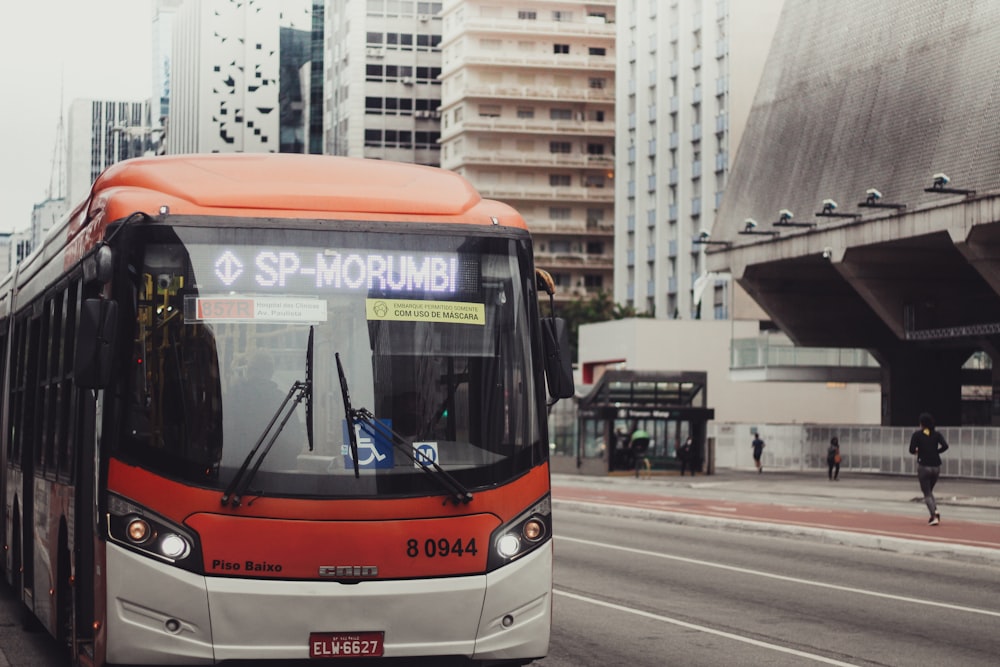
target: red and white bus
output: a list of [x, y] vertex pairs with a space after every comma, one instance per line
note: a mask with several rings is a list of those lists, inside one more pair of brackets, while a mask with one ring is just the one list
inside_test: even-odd
[[73, 664], [212, 664], [229, 660], [450, 657], [475, 664], [525, 664], [547, 652], [551, 621], [552, 536], [546, 414], [550, 402], [574, 393], [563, 321], [540, 314], [539, 292], [552, 296], [551, 278], [533, 267], [531, 242], [523, 219], [507, 205], [483, 199], [460, 175], [436, 168], [326, 156], [245, 155], [156, 156], [118, 163], [98, 177], [89, 196], [3, 284], [0, 294], [0, 333], [3, 355], [2, 458], [4, 570], [31, 621], [67, 643]]

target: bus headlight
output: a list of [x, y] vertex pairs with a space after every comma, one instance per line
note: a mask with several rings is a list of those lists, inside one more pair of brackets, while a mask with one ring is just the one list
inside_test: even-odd
[[492, 548], [489, 555], [487, 570], [491, 571], [527, 554], [551, 538], [551, 504], [549, 496], [545, 496], [531, 507], [513, 520], [494, 531], [491, 540]]
[[515, 534], [506, 534], [499, 538], [496, 545], [497, 551], [504, 558], [511, 558], [517, 554], [520, 549], [520, 541]]
[[149, 540], [153, 532], [148, 522], [140, 517], [133, 517], [127, 522], [126, 530], [129, 540], [136, 544], [142, 544]]
[[174, 533], [170, 533], [163, 536], [159, 543], [159, 549], [162, 555], [173, 560], [183, 558], [190, 553], [190, 545], [186, 539], [180, 535]]
[[118, 495], [109, 493], [107, 497], [107, 536], [109, 540], [127, 547], [136, 552], [165, 561], [194, 572], [202, 573], [202, 566], [198, 541], [193, 533], [137, 504]]

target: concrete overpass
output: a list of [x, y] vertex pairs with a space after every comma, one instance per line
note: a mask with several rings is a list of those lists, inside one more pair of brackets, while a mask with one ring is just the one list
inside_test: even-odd
[[[727, 271], [797, 345], [865, 348], [882, 366], [882, 413], [884, 425], [914, 425], [919, 412], [930, 409], [942, 424], [961, 423], [962, 363], [981, 349], [1000, 367], [1000, 67], [1000, 2], [962, 0], [944, 5], [916, 0], [817, 2], [787, 0], [763, 77], [708, 245], [708, 270]], [[1000, 426], [1000, 373], [993, 371], [993, 423]]]

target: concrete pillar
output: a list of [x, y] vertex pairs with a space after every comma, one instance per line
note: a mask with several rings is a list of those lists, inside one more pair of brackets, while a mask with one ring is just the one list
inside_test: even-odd
[[933, 414], [938, 426], [961, 425], [962, 413], [962, 365], [972, 352], [971, 348], [952, 349], [901, 347], [888, 350], [878, 350], [875, 354], [882, 366], [882, 426], [915, 426], [918, 422], [919, 413], [927, 411]]

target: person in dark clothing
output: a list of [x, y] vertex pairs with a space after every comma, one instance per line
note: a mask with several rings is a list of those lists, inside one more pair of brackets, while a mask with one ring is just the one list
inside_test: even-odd
[[687, 438], [685, 442], [678, 448], [677, 456], [681, 464], [681, 476], [684, 476], [686, 470], [690, 470], [691, 476], [695, 476], [695, 467], [694, 454], [691, 438]]
[[828, 477], [831, 481], [835, 481], [839, 479], [839, 473], [841, 460], [839, 440], [836, 436], [831, 439], [827, 454], [828, 472]]
[[765, 446], [765, 443], [759, 434], [755, 434], [754, 440], [753, 440], [751, 445], [753, 449], [753, 457], [758, 473], [762, 473], [762, 461], [761, 463], [762, 452]]
[[928, 413], [922, 413], [919, 417], [920, 428], [912, 434], [909, 446], [909, 453], [917, 455], [918, 473], [918, 478], [925, 502], [930, 513], [929, 525], [934, 526], [940, 524], [940, 516], [933, 493], [940, 474], [941, 459], [940, 454], [946, 451], [949, 447], [943, 436], [935, 430], [935, 423], [933, 417]]

